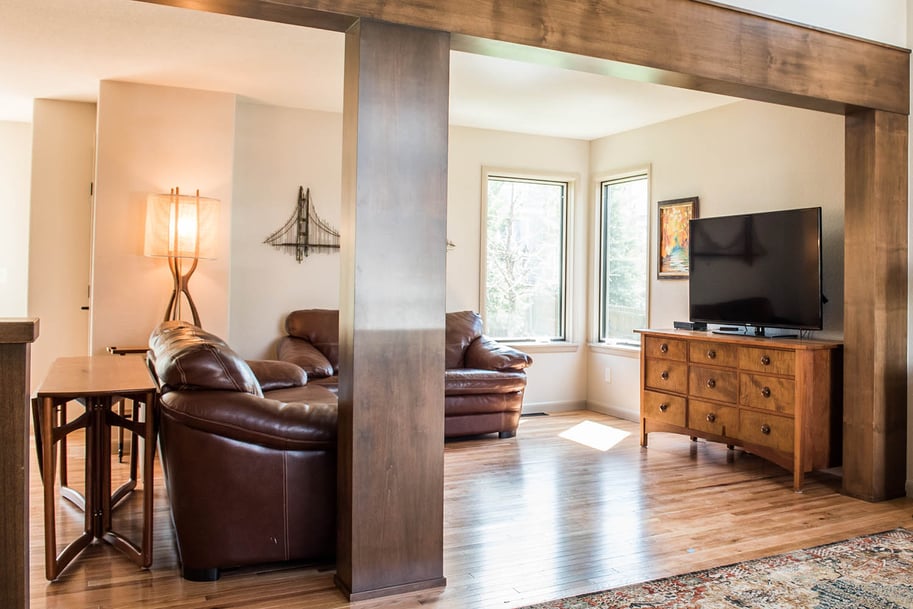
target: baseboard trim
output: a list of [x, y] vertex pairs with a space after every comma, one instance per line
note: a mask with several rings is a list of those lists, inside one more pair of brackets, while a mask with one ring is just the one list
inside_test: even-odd
[[587, 410], [587, 405], [585, 401], [555, 401], [553, 402], [546, 402], [524, 403], [522, 410], [522, 414], [528, 414], [540, 412], [551, 413], [566, 412], [578, 410]]
[[418, 591], [433, 588], [441, 588], [446, 586], [446, 578], [443, 577], [386, 587], [355, 592], [352, 592], [337, 574], [334, 578], [334, 582], [343, 594], [352, 602], [374, 599], [382, 597]]
[[634, 410], [612, 406], [598, 402], [593, 402], [591, 401], [586, 403], [586, 409], [590, 410], [632, 422], [639, 422], [639, 410]]

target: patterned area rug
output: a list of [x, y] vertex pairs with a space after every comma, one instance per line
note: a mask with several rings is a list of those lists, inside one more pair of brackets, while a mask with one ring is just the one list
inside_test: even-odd
[[623, 587], [607, 591], [533, 605], [526, 609], [844, 609], [913, 609], [913, 533], [905, 528], [891, 531], [756, 560]]

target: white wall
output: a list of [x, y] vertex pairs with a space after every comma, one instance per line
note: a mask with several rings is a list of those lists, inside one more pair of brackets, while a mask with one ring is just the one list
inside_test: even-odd
[[42, 382], [51, 363], [56, 357], [86, 355], [89, 348], [89, 311], [81, 308], [89, 305], [90, 245], [92, 207], [91, 185], [94, 179], [96, 104], [50, 100], [35, 100], [33, 108], [32, 182], [31, 197], [31, 234], [29, 251], [28, 314], [39, 318], [39, 337], [31, 349], [31, 381], [34, 389]]
[[[151, 193], [168, 193], [173, 186], [190, 195], [198, 188], [201, 195], [221, 200], [218, 257], [214, 260], [201, 260], [189, 284], [203, 327], [217, 334], [227, 336], [235, 114], [236, 96], [229, 94], [110, 81], [101, 82], [98, 107], [98, 151], [92, 275], [91, 350], [98, 354], [111, 345], [145, 345], [150, 332], [162, 318], [171, 292], [172, 280], [165, 259], [143, 257], [143, 249], [146, 196]], [[183, 306], [183, 318], [190, 319], [189, 309]]]
[[295, 211], [299, 185], [310, 189], [311, 201], [320, 217], [338, 230], [341, 200], [342, 138], [342, 115], [241, 103], [237, 110], [235, 153], [234, 211], [232, 219], [232, 250], [229, 342], [238, 352], [251, 359], [275, 357], [275, 342], [284, 332], [284, 320], [289, 311], [305, 308], [339, 308], [339, 252], [312, 253], [300, 262], [296, 261], [293, 248], [285, 252], [264, 244], [264, 239], [282, 226]]
[[23, 317], [27, 315], [28, 256], [31, 138], [31, 125], [27, 123], [11, 122], [0, 122], [0, 183], [3, 187], [0, 191], [0, 237], [0, 317]]
[[[824, 307], [824, 330], [816, 335], [822, 338], [842, 338], [843, 328], [843, 225], [844, 203], [844, 117], [745, 101], [592, 142], [591, 172], [594, 177], [604, 173], [647, 164], [651, 165], [651, 252], [656, 252], [657, 201], [698, 195], [700, 217], [791, 208], [822, 206], [823, 212], [824, 293], [830, 301]], [[636, 419], [638, 410], [637, 383], [627, 376], [637, 371], [629, 354], [618, 355], [610, 350], [595, 349], [589, 357], [588, 399], [591, 407]], [[651, 256], [650, 327], [669, 328], [675, 320], [688, 320], [688, 281], [656, 279], [656, 256]], [[604, 368], [612, 368], [612, 383], [604, 381]]]

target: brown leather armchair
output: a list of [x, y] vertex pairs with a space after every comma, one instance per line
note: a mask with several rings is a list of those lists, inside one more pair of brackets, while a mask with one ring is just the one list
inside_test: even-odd
[[161, 323], [150, 336], [149, 364], [159, 387], [160, 440], [165, 474], [183, 577], [192, 580], [217, 580], [220, 569], [259, 563], [293, 560], [313, 562], [332, 561], [335, 552], [337, 396], [323, 387], [308, 385], [305, 372], [288, 362], [243, 360], [221, 339], [187, 323], [174, 321]]
[[[453, 437], [497, 433], [502, 438], [513, 437], [517, 431], [527, 379], [525, 370], [533, 361], [529, 355], [500, 343], [482, 334], [482, 317], [472, 311], [446, 313], [445, 326], [445, 437]], [[307, 372], [310, 384], [321, 384], [335, 391], [338, 384], [339, 361], [338, 352], [338, 310], [309, 309], [290, 312], [286, 319], [287, 336], [281, 338], [277, 346], [278, 359], [298, 364]]]

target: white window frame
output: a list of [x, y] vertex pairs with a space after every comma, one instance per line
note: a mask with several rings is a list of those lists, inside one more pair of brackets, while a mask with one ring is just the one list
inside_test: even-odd
[[[572, 301], [574, 269], [573, 262], [575, 248], [574, 227], [577, 174], [558, 172], [551, 172], [487, 166], [482, 168], [480, 224], [479, 295], [479, 310], [484, 322], [486, 318], [485, 312], [487, 265], [486, 254], [487, 250], [488, 181], [490, 177], [520, 180], [558, 182], [566, 184], [563, 226], [564, 241], [563, 264], [563, 273], [561, 289], [563, 338], [541, 341], [534, 338], [524, 339], [510, 338], [502, 342], [521, 346], [527, 350], [561, 351], [573, 343], [573, 305]], [[530, 349], [530, 347], [541, 347], [541, 349]]]
[[646, 318], [648, 328], [651, 321], [651, 297], [652, 281], [651, 272], [653, 215], [650, 205], [652, 198], [652, 173], [650, 164], [623, 170], [608, 172], [596, 176], [592, 183], [593, 201], [592, 244], [593, 242], [591, 287], [592, 299], [590, 349], [597, 352], [626, 351], [640, 351], [640, 344], [616, 339], [605, 339], [601, 334], [604, 312], [604, 298], [602, 280], [604, 269], [604, 258], [602, 250], [603, 237], [602, 233], [603, 213], [602, 189], [605, 182], [618, 181], [645, 175], [647, 182], [647, 219], [646, 234], [647, 254], [644, 261], [646, 283], [645, 287], [646, 305]]

